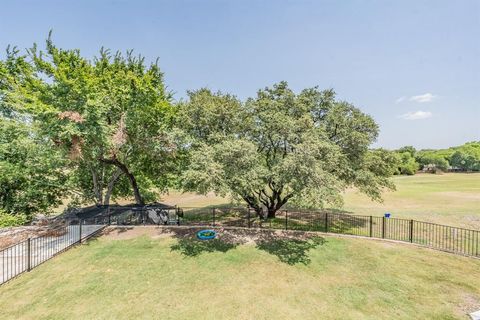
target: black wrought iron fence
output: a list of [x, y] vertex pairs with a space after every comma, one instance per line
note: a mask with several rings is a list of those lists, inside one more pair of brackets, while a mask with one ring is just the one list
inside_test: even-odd
[[68, 215], [69, 219], [78, 220], [78, 219], [87, 220], [97, 223], [112, 225], [147, 225], [178, 224], [179, 218], [182, 212], [182, 209], [175, 206], [171, 206], [152, 204], [153, 205], [137, 206], [130, 205], [126, 206], [115, 205], [109, 206], [95, 206], [79, 209], [78, 209], [72, 214]]
[[480, 258], [480, 231], [419, 221], [415, 220], [372, 216], [352, 215], [332, 212], [320, 211], [287, 210], [279, 211], [274, 218], [267, 219], [260, 217], [251, 209], [239, 207], [233, 208], [184, 208], [184, 214], [179, 221], [179, 225], [199, 225], [216, 227], [223, 226], [231, 226], [251, 228], [262, 228], [292, 230], [325, 232], [386, 239], [414, 243], [420, 245], [454, 253]]
[[25, 272], [30, 270], [64, 251], [96, 234], [107, 225], [91, 219], [86, 220], [76, 220], [70, 221], [68, 225], [61, 226], [46, 230], [44, 235], [27, 239], [6, 248], [0, 250], [0, 284], [1, 284]]
[[72, 218], [66, 226], [53, 229], [49, 234], [25, 240], [0, 251], [0, 285], [24, 272], [28, 271], [78, 243], [94, 235], [108, 225], [180, 225], [195, 226], [259, 228], [324, 232], [403, 241], [454, 253], [480, 258], [480, 231], [413, 220], [372, 216], [351, 215], [333, 212], [319, 211], [289, 210], [278, 211], [274, 218], [267, 219], [262, 216], [257, 215], [255, 211], [245, 207], [185, 208], [152, 206], [126, 207], [102, 208], [91, 217], [84, 212]]

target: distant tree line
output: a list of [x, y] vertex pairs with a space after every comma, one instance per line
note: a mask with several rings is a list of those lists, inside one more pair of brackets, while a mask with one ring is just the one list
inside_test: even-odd
[[417, 150], [411, 146], [406, 146], [394, 151], [397, 157], [398, 165], [395, 174], [399, 174], [412, 175], [421, 170], [435, 173], [439, 171], [445, 172], [449, 171], [456, 172], [471, 172], [480, 171], [480, 142], [468, 142], [463, 145], [444, 149], [435, 150], [431, 149]]

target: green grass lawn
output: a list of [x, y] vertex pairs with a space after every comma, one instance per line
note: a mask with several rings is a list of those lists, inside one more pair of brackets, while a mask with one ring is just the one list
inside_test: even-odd
[[457, 226], [480, 229], [480, 174], [461, 174], [457, 173], [440, 175], [420, 174], [413, 176], [402, 176], [393, 178], [397, 188], [396, 192], [388, 192], [383, 195], [384, 203], [376, 203], [371, 201], [365, 196], [351, 190], [345, 194], [345, 202], [344, 209], [356, 214], [367, 215], [382, 215], [386, 212], [391, 212], [393, 217], [413, 219]]
[[[344, 196], [345, 203], [342, 209], [354, 214], [365, 215], [377, 215], [381, 216], [386, 212], [392, 213], [394, 217], [412, 219], [469, 228], [480, 229], [480, 173], [471, 174], [453, 173], [441, 175], [425, 174], [418, 174], [414, 176], [397, 176], [393, 178], [398, 190], [392, 192], [385, 192], [383, 195], [384, 203], [372, 202], [368, 197], [353, 190], [347, 191]], [[200, 207], [227, 204], [229, 200], [211, 195], [205, 196], [189, 193], [171, 192], [163, 197], [165, 202], [178, 205], [182, 207]]]
[[71, 250], [10, 282], [0, 287], [0, 319], [341, 319], [467, 319], [466, 313], [480, 307], [480, 260], [473, 259], [411, 246], [370, 240], [330, 237], [293, 239], [270, 234], [222, 232], [221, 240], [202, 242], [194, 240], [192, 231], [178, 231], [167, 236], [159, 228], [139, 228], [125, 232], [113, 233]]

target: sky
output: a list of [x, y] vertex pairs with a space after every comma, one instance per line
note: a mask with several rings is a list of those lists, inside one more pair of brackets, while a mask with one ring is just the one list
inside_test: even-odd
[[320, 89], [333, 88], [337, 93], [338, 99], [348, 101], [373, 117], [380, 126], [379, 138], [374, 146], [392, 149], [407, 145], [423, 148], [445, 148], [480, 139], [480, 1], [405, 0], [283, 1], [185, 1], [181, 0], [163, 1], [87, 1], [14, 1], [0, 0], [0, 57], [4, 58], [6, 45], [14, 45], [21, 49], [29, 48], [35, 41], [42, 48], [49, 31], [53, 29], [53, 39], [58, 47], [80, 49], [84, 56], [93, 58], [101, 47], [124, 51], [131, 49], [153, 62], [157, 57], [168, 87], [174, 94], [176, 100], [185, 99], [186, 91], [204, 87], [234, 94], [243, 99], [254, 96], [257, 90], [285, 79], [296, 92], [317, 85]]

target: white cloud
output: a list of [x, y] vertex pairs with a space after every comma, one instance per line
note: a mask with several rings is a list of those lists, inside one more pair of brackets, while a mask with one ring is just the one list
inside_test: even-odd
[[406, 120], [417, 120], [426, 119], [432, 117], [433, 115], [431, 112], [427, 111], [423, 111], [419, 110], [419, 111], [405, 113], [399, 117]]
[[436, 98], [437, 98], [437, 96], [430, 93], [425, 93], [425, 94], [413, 96], [408, 100], [418, 102], [420, 103], [423, 103], [430, 102]]
[[417, 95], [409, 97], [405, 96], [402, 96], [395, 100], [395, 103], [398, 104], [408, 100], [408, 101], [412, 101], [420, 103], [424, 103], [433, 101], [434, 99], [438, 98], [438, 96], [431, 93], [424, 93], [426, 94]]

